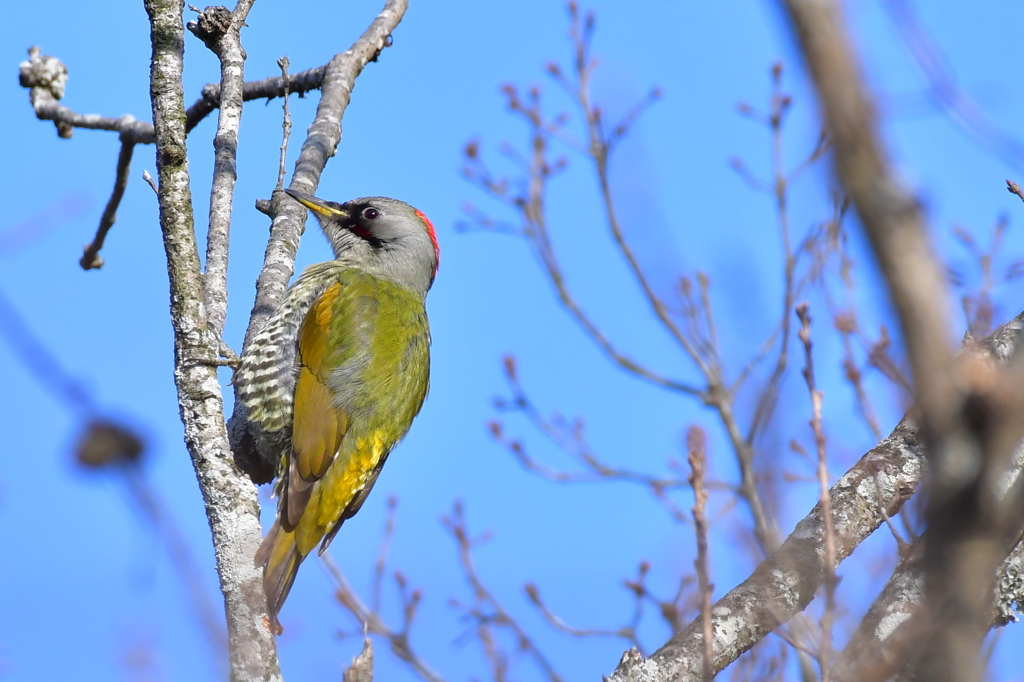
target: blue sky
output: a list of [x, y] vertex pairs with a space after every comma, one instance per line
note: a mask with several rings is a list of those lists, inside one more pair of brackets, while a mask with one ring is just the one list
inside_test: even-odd
[[[568, 62], [567, 15], [562, 2], [414, 2], [390, 49], [360, 77], [344, 122], [344, 137], [317, 193], [333, 201], [368, 195], [396, 196], [422, 209], [437, 226], [442, 252], [441, 270], [428, 302], [434, 340], [431, 394], [410, 435], [394, 454], [366, 506], [341, 532], [330, 551], [358, 591], [367, 594], [390, 494], [400, 501], [390, 564], [425, 594], [411, 638], [417, 652], [450, 680], [488, 677], [480, 648], [449, 599], [471, 599], [441, 520], [456, 499], [464, 501], [471, 530], [493, 536], [474, 553], [479, 574], [569, 680], [610, 673], [626, 644], [616, 639], [578, 640], [552, 632], [524, 597], [523, 584], [534, 581], [552, 609], [574, 626], [615, 628], [628, 621], [632, 602], [620, 584], [649, 559], [652, 589], [667, 595], [694, 559], [692, 530], [673, 521], [645, 490], [621, 484], [558, 486], [524, 472], [488, 434], [494, 398], [506, 394], [500, 358], [514, 353], [523, 383], [542, 411], [584, 417], [589, 440], [606, 461], [658, 473], [682, 454], [685, 428], [694, 423], [709, 429], [712, 476], [735, 481], [735, 469], [712, 412], [613, 369], [558, 305], [527, 246], [513, 237], [457, 230], [467, 200], [498, 217], [511, 218], [459, 176], [461, 148], [474, 138], [493, 167], [510, 172], [499, 151], [502, 141], [523, 149], [527, 130], [504, 109], [500, 84], [541, 84], [549, 113], [570, 107], [542, 70], [548, 61]], [[0, 30], [3, 151], [0, 161], [0, 288], [63, 366], [92, 393], [103, 410], [131, 423], [148, 437], [145, 476], [180, 529], [200, 568], [203, 589], [219, 608], [208, 528], [181, 432], [173, 384], [166, 273], [154, 197], [139, 175], [154, 168], [152, 146], [136, 149], [131, 182], [105, 249], [103, 271], [84, 272], [76, 265], [111, 189], [118, 143], [111, 133], [78, 130], [69, 142], [34, 117], [14, 74], [32, 44], [63, 60], [70, 72], [65, 104], [78, 112], [148, 119], [148, 29], [142, 3], [8, 3]], [[617, 153], [613, 179], [626, 234], [663, 294], [682, 273], [709, 272], [724, 353], [734, 372], [766, 336], [779, 315], [781, 255], [772, 200], [749, 189], [728, 164], [736, 156], [765, 178], [771, 146], [764, 128], [736, 113], [738, 101], [764, 108], [770, 92], [769, 69], [780, 58], [795, 102], [785, 144], [790, 167], [811, 149], [816, 134], [814, 105], [774, 3], [686, 3], [645, 0], [597, 3], [595, 98], [610, 112], [623, 112], [654, 85], [664, 92]], [[218, 680], [218, 667], [162, 540], [140, 516], [121, 479], [77, 471], [69, 455], [80, 421], [36, 379], [7, 343], [0, 343], [0, 421], [6, 435], [0, 455], [0, 573], [7, 587], [0, 598], [0, 679]], [[927, 208], [938, 249], [949, 263], [968, 264], [949, 232], [955, 224], [987, 238], [1000, 213], [1010, 216], [1005, 262], [1023, 253], [1019, 201], [1003, 189], [1004, 178], [1024, 179], [1024, 160], [992, 155], [935, 107], [882, 2], [855, 3], [851, 17], [869, 77], [878, 90], [896, 165]], [[569, 153], [570, 169], [552, 182], [548, 201], [551, 229], [569, 285], [600, 326], [627, 352], [672, 375], [696, 382], [696, 372], [651, 318], [605, 227], [586, 161]], [[1023, 7], [1007, 2], [919, 3], [922, 23], [943, 48], [951, 74], [996, 125], [1016, 134], [1024, 109], [1014, 72]], [[229, 279], [228, 344], [240, 348], [267, 233], [267, 219], [252, 208], [276, 183], [281, 109], [277, 102], [247, 104], [242, 121]], [[276, 59], [287, 53], [294, 72], [321, 64], [350, 45], [379, 10], [378, 2], [323, 3], [258, 1], [243, 35], [249, 79], [277, 74]], [[288, 680], [338, 676], [360, 643], [335, 636], [354, 623], [332, 599], [332, 583], [313, 559], [304, 565], [282, 616], [281, 661]], [[811, 296], [834, 477], [872, 445], [839, 370], [839, 350], [818, 296]], [[718, 596], [746, 575], [755, 562], [739, 534], [747, 513], [715, 492], [711, 559]], [[784, 446], [791, 437], [810, 445], [807, 398], [798, 373], [790, 372], [776, 425], [760, 442], [763, 464], [802, 474], [810, 473]], [[887, 574], [893, 540], [881, 533], [841, 569], [843, 597], [855, 616]], [[791, 219], [795, 236], [828, 217], [829, 171], [822, 165], [793, 187]], [[892, 322], [873, 268], [851, 221], [860, 311], [865, 329]], [[205, 230], [215, 118], [210, 117], [188, 139], [198, 229]], [[188, 103], [217, 75], [216, 59], [188, 35], [185, 90]], [[782, 533], [811, 508], [816, 492], [810, 483], [777, 483]], [[501, 415], [507, 432], [522, 439], [531, 454], [561, 467], [572, 464], [516, 415]], [[875, 375], [868, 377], [886, 433], [899, 417], [900, 398]], [[289, 168], [314, 109], [316, 95], [292, 102], [294, 131]], [[327, 243], [311, 225], [299, 250], [298, 267], [329, 258]], [[652, 613], [640, 630], [645, 646], [654, 650], [669, 634]], [[378, 679], [414, 679], [380, 649]], [[1024, 297], [1007, 287], [999, 291], [1003, 318], [1020, 311]], [[542, 678], [530, 660], [514, 659], [516, 679]], [[397, 600], [390, 580], [385, 589], [385, 615], [398, 624]], [[1001, 646], [1009, 652], [1021, 636], [1010, 627]]]

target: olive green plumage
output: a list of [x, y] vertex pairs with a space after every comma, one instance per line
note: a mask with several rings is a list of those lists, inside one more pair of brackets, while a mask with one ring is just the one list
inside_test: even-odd
[[336, 260], [311, 266], [293, 283], [278, 309], [243, 354], [235, 381], [261, 456], [279, 461], [278, 516], [255, 556], [256, 564], [264, 566], [264, 586], [270, 612], [275, 621], [303, 559], [319, 544], [323, 553], [345, 520], [358, 512], [393, 447], [404, 437], [423, 402], [428, 389], [430, 336], [424, 301], [436, 273], [437, 249], [432, 227], [423, 215], [405, 203], [379, 197], [357, 200], [340, 205], [289, 192], [317, 214], [335, 252]]

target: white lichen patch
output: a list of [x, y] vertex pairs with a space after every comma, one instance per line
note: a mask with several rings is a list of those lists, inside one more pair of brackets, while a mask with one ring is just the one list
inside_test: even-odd
[[[856, 486], [856, 494], [863, 499], [877, 503], [879, 497], [877, 485], [874, 478], [865, 478]], [[890, 486], [885, 485], [887, 481], [883, 475], [879, 473], [878, 480], [882, 485], [883, 491]], [[881, 496], [883, 500], [890, 495], [883, 493]]]
[[715, 620], [713, 626], [713, 636], [715, 643], [715, 647], [721, 650], [731, 650], [736, 644], [744, 625], [743, 619], [734, 616], [724, 618]]
[[910, 618], [911, 614], [904, 611], [891, 613], [883, 617], [880, 621], [875, 633], [876, 636], [879, 641], [885, 641], [896, 629], [903, 622]]

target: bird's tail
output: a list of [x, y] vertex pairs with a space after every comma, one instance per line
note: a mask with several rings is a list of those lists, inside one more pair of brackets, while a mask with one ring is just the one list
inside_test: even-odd
[[264, 567], [263, 585], [274, 631], [280, 631], [277, 616], [290, 591], [300, 564], [304, 557], [296, 547], [295, 530], [285, 531], [277, 519], [267, 534], [255, 555], [255, 565]]

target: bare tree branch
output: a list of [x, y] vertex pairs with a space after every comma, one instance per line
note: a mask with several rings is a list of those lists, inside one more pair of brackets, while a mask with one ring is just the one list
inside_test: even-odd
[[[322, 562], [336, 583], [335, 597], [361, 624], [363, 628], [365, 650], [366, 634], [370, 633], [378, 635], [387, 640], [394, 655], [411, 667], [414, 672], [427, 682], [445, 682], [443, 677], [435, 671], [413, 650], [409, 638], [410, 630], [419, 601], [418, 590], [410, 596], [404, 592], [404, 583], [397, 573], [395, 577], [403, 597], [403, 625], [399, 631], [391, 627], [383, 620], [376, 602], [371, 609], [359, 597], [349, 584], [344, 574], [334, 561], [329, 552], [321, 556]], [[393, 519], [393, 506], [389, 515], [389, 523], [385, 540], [385, 546], [390, 539]], [[374, 602], [379, 601], [379, 589], [374, 589]], [[375, 581], [378, 576], [375, 570]]]
[[[752, 575], [716, 602], [712, 609], [713, 619], [715, 672], [722, 670], [778, 626], [806, 607], [822, 583], [826, 540], [820, 505], [816, 505], [797, 526], [780, 548], [761, 563]], [[843, 560], [887, 518], [893, 516], [914, 493], [926, 467], [922, 445], [912, 418], [906, 416], [884, 441], [867, 453], [831, 487], [832, 519], [836, 536], [836, 565]], [[612, 682], [662, 682], [699, 681], [701, 677], [702, 625], [698, 619], [679, 632], [646, 661], [636, 652], [627, 652], [611, 678]], [[1021, 344], [1024, 321], [1024, 312], [978, 343], [974, 350], [997, 363], [1007, 363]], [[1024, 565], [1023, 549], [1015, 555], [1015, 566]]]
[[[38, 119], [54, 121], [60, 137], [70, 139], [74, 128], [114, 131], [120, 133], [122, 138], [138, 144], [154, 144], [154, 125], [127, 115], [119, 118], [106, 117], [96, 114], [80, 114], [58, 103], [63, 96], [67, 78], [67, 67], [57, 58], [43, 54], [37, 45], [29, 49], [30, 59], [20, 64], [20, 85], [30, 89], [30, 101]], [[241, 100], [269, 99], [294, 94], [301, 96], [310, 91], [321, 88], [326, 69], [325, 64], [287, 77], [269, 77], [262, 80], [243, 83]], [[192, 131], [197, 124], [221, 105], [221, 84], [208, 84], [203, 88], [201, 97], [186, 110], [186, 134]]]
[[[151, 144], [155, 141], [154, 124], [137, 120], [131, 115], [114, 118], [93, 114], [79, 114], [59, 103], [65, 92], [68, 69], [58, 58], [42, 54], [38, 45], [29, 50], [29, 60], [20, 64], [20, 84], [30, 90], [30, 101], [38, 119], [53, 121], [61, 138], [70, 139], [75, 127], [118, 132], [122, 145], [115, 188], [101, 220], [96, 239], [88, 245], [80, 263], [84, 269], [102, 268], [103, 260], [97, 255], [112, 224], [127, 182], [127, 169], [134, 144]], [[232, 122], [226, 129], [219, 124], [215, 177], [221, 177], [220, 183], [215, 182], [213, 193], [222, 198], [211, 202], [211, 220], [217, 226], [215, 232], [219, 236], [212, 242], [217, 246], [213, 250], [214, 280], [221, 280], [220, 271], [226, 272], [226, 247], [222, 248], [230, 221], [230, 202], [224, 203], [228, 175], [225, 171], [229, 149], [237, 146], [237, 118], [237, 90], [241, 77], [242, 51], [239, 43], [237, 50], [227, 48], [229, 71], [238, 66], [239, 74], [229, 87], [231, 104], [225, 124]], [[286, 97], [291, 93], [302, 95], [308, 91], [321, 88], [327, 69], [327, 64], [293, 75], [284, 75], [241, 84], [241, 101]], [[201, 97], [186, 112], [186, 134], [210, 113], [221, 106], [223, 83], [204, 86]], [[223, 330], [222, 306], [226, 311], [226, 293], [224, 303], [214, 302], [213, 328]], [[234, 130], [234, 146], [230, 145], [230, 129]], [[377, 48], [369, 60], [375, 60], [381, 48]], [[251, 5], [251, 0], [240, 4]], [[220, 206], [214, 214], [214, 205]]]
[[[780, 547], [760, 564], [753, 574], [716, 602], [712, 608], [714, 640], [714, 670], [719, 672], [777, 627], [805, 608], [824, 579], [825, 531], [820, 505], [815, 506]], [[888, 437], [867, 453], [831, 487], [830, 494], [833, 510], [832, 519], [836, 532], [836, 563], [842, 561], [884, 521], [878, 502], [883, 499], [886, 514], [893, 515], [914, 492], [923, 472], [924, 461], [916, 431], [911, 421], [905, 417]], [[701, 677], [702, 626], [699, 619], [691, 623], [646, 660], [626, 656], [611, 678], [614, 682], [699, 681]]]
[[[243, 102], [258, 99], [272, 99], [293, 94], [301, 96], [308, 92], [321, 88], [325, 76], [327, 65], [321, 65], [287, 77], [274, 76], [257, 81], [244, 82], [242, 93]], [[219, 84], [208, 84], [203, 88], [201, 97], [189, 107], [186, 113], [186, 133], [190, 132], [207, 116], [220, 106], [221, 92]]]
[[[826, 440], [822, 423], [822, 393], [816, 388], [811, 337], [811, 320], [808, 303], [802, 303], [795, 309], [801, 324], [798, 334], [805, 351], [805, 365], [803, 373], [810, 395], [812, 406], [811, 424], [815, 439], [817, 458], [817, 477], [820, 489], [819, 505], [824, 524], [824, 578], [825, 606], [821, 622], [821, 643], [817, 654], [821, 675], [821, 682], [829, 682], [830, 662], [832, 643], [832, 626], [835, 618], [836, 604], [835, 595], [838, 583], [836, 572], [836, 549], [835, 530], [832, 520], [832, 507], [828, 479]], [[888, 520], [884, 506], [880, 506], [884, 520]]]
[[485, 649], [485, 654], [491, 663], [496, 680], [503, 680], [507, 671], [507, 659], [494, 637], [491, 629], [505, 628], [514, 638], [516, 650], [532, 659], [543, 676], [550, 682], [562, 682], [563, 678], [557, 673], [552, 664], [516, 620], [501, 604], [486, 586], [476, 570], [471, 551], [482, 540], [472, 538], [469, 532], [462, 503], [456, 501], [451, 515], [443, 517], [443, 523], [456, 541], [460, 566], [473, 594], [473, 604], [465, 605], [453, 600], [453, 604], [465, 613], [466, 617], [477, 624], [477, 635]]
[[694, 494], [694, 503], [692, 508], [697, 546], [697, 558], [693, 561], [698, 578], [702, 646], [701, 667], [701, 675], [703, 682], [710, 682], [714, 678], [713, 655], [713, 635], [711, 598], [714, 587], [710, 579], [708, 552], [708, 523], [705, 512], [708, 494], [704, 486], [704, 477], [706, 465], [706, 434], [698, 426], [691, 426], [687, 432], [688, 459], [692, 472], [690, 479]]
[[203, 40], [219, 58], [221, 67], [221, 96], [217, 131], [214, 141], [214, 168], [210, 202], [206, 260], [203, 278], [203, 289], [208, 327], [217, 334], [223, 333], [227, 310], [227, 274], [230, 228], [234, 187], [237, 176], [236, 157], [242, 106], [245, 52], [242, 47], [240, 33], [254, 0], [239, 0], [234, 11], [230, 13], [225, 7], [209, 7], [201, 13], [196, 21], [189, 22], [187, 28]]
[[184, 106], [181, 75], [184, 42], [183, 9], [181, 0], [146, 0], [151, 25], [153, 48], [151, 85], [159, 177], [160, 219], [168, 261], [172, 322], [175, 340], [175, 378], [186, 442], [202, 492], [211, 529], [227, 619], [232, 679], [238, 681], [271, 681], [281, 679], [274, 638], [270, 630], [260, 573], [251, 560], [262, 537], [256, 488], [232, 464], [223, 414], [223, 403], [215, 369], [208, 363], [217, 357], [219, 339], [208, 328], [203, 309], [202, 281], [189, 186], [184, 123]]
[[915, 642], [920, 638], [911, 636], [912, 617], [920, 603], [920, 599], [924, 592], [923, 546], [917, 543], [908, 554], [902, 557], [882, 592], [869, 609], [833, 667], [832, 678], [834, 682], [866, 682], [870, 680], [887, 680], [906, 663], [909, 653], [908, 640]]
[[784, 0], [822, 105], [824, 116], [834, 140], [836, 170], [853, 201], [879, 263], [900, 320], [915, 383], [915, 406], [929, 454], [932, 476], [927, 512], [928, 529], [925, 550], [927, 608], [916, 611], [914, 627], [928, 628], [926, 649], [918, 658], [915, 674], [929, 680], [972, 681], [982, 677], [980, 647], [990, 624], [987, 611], [996, 569], [1008, 550], [1006, 534], [1018, 531], [1016, 514], [1007, 514], [991, 483], [1004, 474], [1009, 451], [1020, 434], [1019, 389], [969, 353], [954, 367], [948, 341], [945, 280], [930, 245], [918, 204], [896, 180], [877, 129], [875, 113], [836, 0]]
[[82, 268], [86, 270], [101, 268], [104, 263], [103, 258], [98, 255], [103, 246], [106, 235], [116, 220], [116, 213], [128, 183], [128, 175], [130, 171], [130, 165], [135, 143], [122, 139], [122, 142], [117, 163], [115, 185], [110, 198], [101, 217], [100, 223], [93, 241], [85, 246], [83, 255], [79, 262]]

